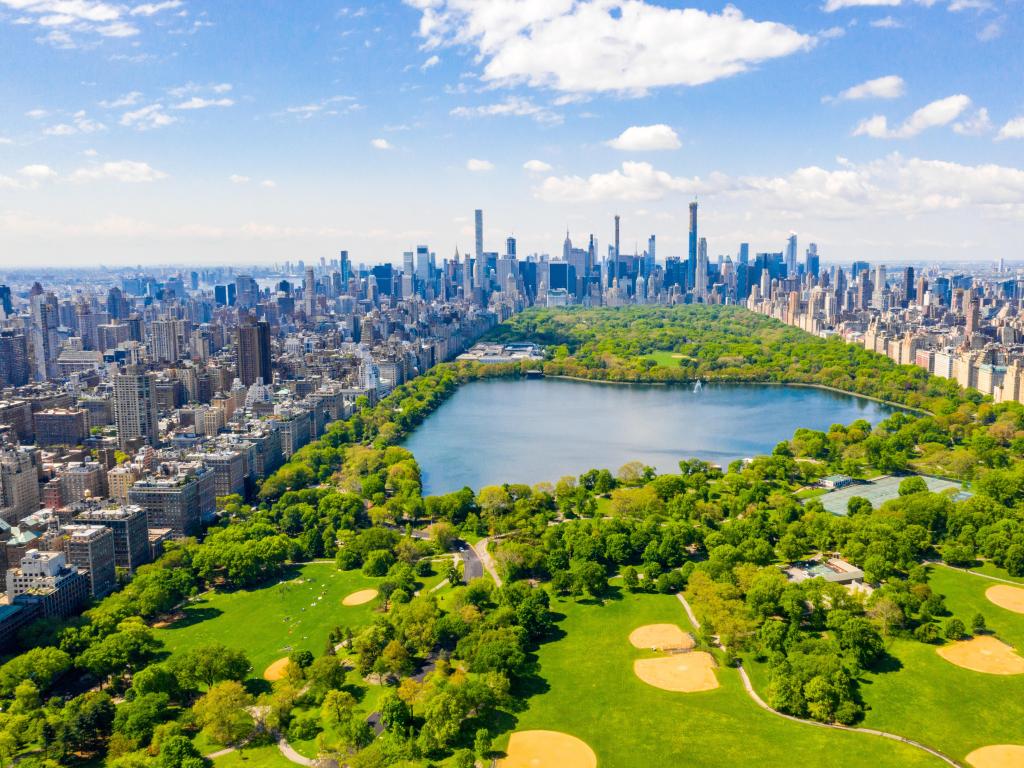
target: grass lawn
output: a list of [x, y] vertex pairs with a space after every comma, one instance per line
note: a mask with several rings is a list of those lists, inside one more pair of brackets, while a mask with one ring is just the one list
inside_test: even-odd
[[986, 575], [1017, 583], [1024, 585], [1024, 578], [1011, 576], [1005, 569], [999, 567], [988, 561], [984, 561], [980, 566], [971, 569], [972, 571]]
[[[746, 695], [736, 671], [729, 669], [716, 670], [722, 687], [703, 693], [671, 693], [644, 684], [632, 673], [633, 660], [648, 654], [630, 646], [628, 633], [644, 624], [670, 622], [689, 629], [685, 613], [675, 596], [624, 594], [602, 606], [557, 600], [552, 609], [565, 615], [559, 626], [568, 635], [544, 646], [538, 651], [542, 691], [528, 699], [525, 711], [516, 714], [514, 730], [545, 729], [563, 731], [583, 739], [594, 749], [600, 766], [620, 768], [663, 768], [667, 766], [726, 768], [755, 764], [762, 768], [785, 768], [805, 764], [819, 764], [827, 754], [841, 756], [844, 768], [906, 768], [943, 765], [940, 761], [912, 748], [872, 736], [831, 731], [788, 721], [758, 708]], [[502, 748], [508, 741], [503, 738], [495, 747]]]
[[294, 768], [294, 764], [284, 757], [276, 744], [247, 748], [230, 753], [213, 761], [214, 768]]
[[[934, 647], [908, 640], [897, 640], [889, 651], [903, 666], [898, 671], [868, 675], [862, 686], [863, 695], [870, 708], [863, 725], [890, 731], [919, 740], [961, 759], [978, 747], [994, 744], [1016, 743], [1024, 745], [1024, 675], [1010, 676], [990, 675], [960, 668], [942, 659]], [[973, 615], [980, 612], [996, 636], [1020, 650], [1024, 650], [1024, 617], [996, 606], [986, 599], [984, 592], [996, 582], [941, 567], [932, 567], [930, 582], [934, 590], [945, 595], [948, 608], [969, 627]]]
[[657, 365], [672, 368], [679, 367], [680, 363], [683, 358], [679, 353], [668, 351], [656, 351], [644, 356], [647, 359], [654, 361]]
[[297, 649], [306, 649], [318, 656], [323, 652], [330, 629], [338, 625], [358, 628], [371, 623], [376, 601], [353, 607], [341, 606], [342, 598], [355, 591], [373, 587], [380, 580], [364, 576], [360, 571], [339, 571], [333, 563], [317, 562], [292, 567], [278, 581], [257, 589], [208, 594], [186, 608], [184, 617], [170, 626], [154, 631], [169, 652], [182, 651], [203, 643], [216, 641], [245, 651], [253, 665], [252, 675], [258, 678], [271, 663]]

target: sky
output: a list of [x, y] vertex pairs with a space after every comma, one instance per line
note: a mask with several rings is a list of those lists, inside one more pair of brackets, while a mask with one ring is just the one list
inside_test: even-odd
[[687, 204], [696, 197], [710, 256], [736, 253], [742, 241], [754, 251], [780, 251], [789, 232], [797, 232], [801, 250], [815, 241], [824, 261], [1024, 261], [1024, 0], [738, 0], [732, 4], [659, 0], [403, 0], [348, 4], [315, 0], [158, 0], [142, 3], [101, 0], [0, 0], [0, 265], [70, 266], [274, 262], [335, 256], [345, 248], [355, 263], [400, 262], [402, 252], [425, 243], [442, 258], [473, 247], [473, 209], [484, 209], [486, 250], [503, 250], [506, 236], [516, 235], [520, 253], [560, 253], [566, 230], [578, 246], [593, 232], [603, 253], [612, 237], [614, 214], [622, 215], [622, 251], [642, 250], [656, 233], [659, 258], [686, 253]]

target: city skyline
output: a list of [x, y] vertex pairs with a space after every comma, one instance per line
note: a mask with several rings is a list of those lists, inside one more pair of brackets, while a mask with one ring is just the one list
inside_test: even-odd
[[1018, 159], [1024, 130], [1024, 104], [1020, 92], [1020, 2], [829, 0], [789, 9], [766, 3], [549, 2], [538, 6], [465, 0], [413, 0], [368, 6], [313, 4], [284, 10], [262, 4], [243, 13], [185, 0], [130, 5], [42, 0], [0, 0], [0, 40], [11, 59], [0, 120], [0, 249], [14, 261], [47, 266], [312, 261], [348, 250], [354, 263], [398, 262], [414, 243], [426, 243], [441, 257], [477, 251], [472, 210], [486, 211], [485, 250], [502, 251], [506, 236], [515, 235], [520, 253], [558, 253], [567, 227], [578, 246], [594, 233], [601, 253], [613, 239], [612, 216], [622, 216], [621, 252], [643, 251], [649, 235], [657, 234], [660, 258], [689, 254], [687, 204], [699, 197], [709, 261], [748, 242], [757, 251], [782, 249], [791, 230], [819, 246], [823, 261], [1014, 261], [1014, 232], [1024, 218], [1024, 172]]

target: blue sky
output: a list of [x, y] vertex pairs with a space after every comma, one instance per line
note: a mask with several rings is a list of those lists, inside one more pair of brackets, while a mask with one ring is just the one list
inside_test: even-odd
[[510, 232], [520, 239], [520, 252], [559, 252], [566, 227], [579, 240], [593, 232], [604, 248], [615, 212], [622, 215], [624, 249], [658, 234], [660, 257], [685, 251], [686, 205], [696, 194], [711, 255], [735, 252], [743, 239], [755, 250], [779, 250], [791, 229], [831, 260], [984, 260], [1021, 258], [1024, 191], [1024, 3], [1020, 0], [834, 0], [716, 3], [643, 0], [437, 0], [367, 3], [168, 0], [125, 4], [104, 0], [0, 0], [0, 259], [39, 264], [269, 261], [329, 256], [346, 247], [357, 262], [400, 261], [401, 252], [423, 242], [443, 256], [472, 247], [472, 208], [484, 207], [488, 249], [496, 250]]

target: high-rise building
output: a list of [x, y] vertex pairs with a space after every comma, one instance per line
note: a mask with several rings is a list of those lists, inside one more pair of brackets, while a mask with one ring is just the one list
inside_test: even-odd
[[182, 337], [184, 329], [184, 321], [166, 318], [152, 321], [151, 332], [153, 359], [158, 362], [165, 363], [175, 363], [180, 360], [182, 348]]
[[55, 296], [51, 293], [36, 293], [31, 296], [31, 342], [34, 374], [37, 381], [44, 381], [57, 376], [56, 361], [59, 354], [60, 340], [58, 329], [60, 325], [58, 304]]
[[786, 273], [787, 277], [793, 277], [797, 275], [797, 234], [794, 232], [788, 236], [785, 252], [785, 257]]
[[315, 274], [312, 266], [305, 269], [303, 292], [303, 300], [305, 313], [308, 319], [312, 319], [316, 317], [317, 313], [316, 286]]
[[231, 296], [230, 285], [228, 290], [227, 301], [228, 304], [235, 304], [244, 308], [253, 307], [258, 303], [259, 297], [259, 287], [255, 280], [250, 275], [237, 275], [235, 283], [235, 301], [231, 302]]
[[486, 270], [486, 262], [483, 249], [483, 213], [482, 209], [475, 209], [475, 240], [474, 287], [478, 290], [483, 290], [485, 286]]
[[7, 386], [18, 387], [28, 384], [31, 374], [28, 352], [28, 344], [24, 333], [11, 330], [7, 331], [0, 331], [0, 386]]
[[0, 285], [0, 310], [2, 310], [4, 315], [9, 315], [13, 314], [12, 296], [10, 287], [6, 285]]
[[700, 238], [698, 244], [698, 249], [694, 288], [696, 297], [702, 299], [706, 299], [708, 295], [707, 287], [708, 271], [707, 242], [705, 238]]
[[806, 253], [806, 272], [815, 278], [819, 278], [820, 268], [820, 260], [816, 243], [810, 243]]
[[131, 571], [150, 561], [147, 518], [145, 510], [136, 505], [125, 505], [105, 509], [87, 510], [74, 517], [74, 523], [93, 526], [100, 525], [110, 529], [113, 535], [114, 553], [114, 562], [116, 566]]
[[13, 524], [37, 510], [40, 502], [38, 456], [36, 452], [23, 449], [0, 450], [0, 520]]
[[61, 552], [42, 552], [36, 549], [29, 549], [21, 559], [19, 567], [8, 569], [6, 576], [7, 595], [10, 600], [20, 605], [35, 605], [44, 618], [56, 617], [67, 618], [77, 613], [88, 598], [90, 585], [88, 577], [75, 566], [67, 564], [65, 554]]
[[129, 502], [146, 510], [149, 528], [169, 528], [173, 537], [178, 538], [193, 535], [198, 532], [203, 519], [212, 516], [215, 511], [215, 482], [213, 470], [198, 464], [173, 470], [168, 474], [143, 479], [136, 482], [129, 492]]
[[698, 233], [698, 202], [695, 200], [689, 204], [689, 234], [687, 270], [687, 285], [694, 286], [697, 267]]
[[135, 366], [130, 366], [114, 375], [113, 409], [119, 444], [124, 451], [132, 442], [139, 440], [154, 447], [159, 442], [159, 429], [156, 375], [142, 370]]
[[93, 598], [100, 598], [110, 593], [116, 585], [115, 547], [112, 530], [102, 525], [75, 524], [62, 527], [64, 549], [69, 563], [85, 570], [89, 578], [91, 594]]
[[260, 380], [266, 384], [272, 383], [272, 365], [270, 335], [270, 325], [265, 321], [258, 321], [250, 315], [242, 321], [237, 330], [237, 368], [238, 376], [244, 386], [250, 386]]
[[619, 277], [621, 252], [620, 245], [620, 215], [614, 215], [614, 233], [613, 256], [612, 267], [610, 271], [610, 276], [612, 282]]

